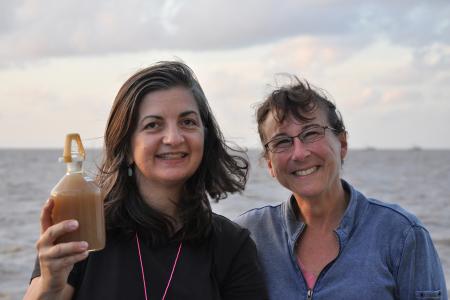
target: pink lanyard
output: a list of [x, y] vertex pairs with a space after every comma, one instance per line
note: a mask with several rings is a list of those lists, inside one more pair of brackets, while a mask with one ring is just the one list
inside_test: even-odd
[[[135, 238], [136, 237], [137, 246], [138, 250], [138, 254], [140, 263], [142, 277], [144, 288], [144, 290], [145, 300], [148, 300], [147, 289], [146, 281], [145, 278], [144, 269], [141, 252], [140, 245], [140, 241], [138, 236], [136, 232]], [[169, 280], [168, 280], [162, 300], [164, 300], [166, 296], [168, 290], [170, 286], [175, 269], [181, 252], [182, 246], [182, 242], [180, 242], [175, 260], [173, 264], [172, 269]]]

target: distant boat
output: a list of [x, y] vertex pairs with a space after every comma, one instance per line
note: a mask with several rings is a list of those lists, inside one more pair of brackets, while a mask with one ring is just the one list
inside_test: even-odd
[[424, 150], [420, 147], [418, 146], [414, 146], [409, 149], [411, 151], [419, 151]]
[[376, 148], [372, 146], [369, 146], [363, 149], [365, 151], [376, 151], [377, 149]]

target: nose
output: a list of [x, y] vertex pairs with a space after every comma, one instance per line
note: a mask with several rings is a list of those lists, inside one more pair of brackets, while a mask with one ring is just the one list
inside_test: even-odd
[[299, 138], [298, 137], [293, 139], [292, 151], [291, 155], [292, 159], [301, 161], [302, 160], [303, 160], [311, 154], [311, 153], [307, 146], [302, 142], [301, 142]]
[[165, 144], [172, 145], [176, 145], [180, 144], [184, 142], [184, 137], [182, 133], [178, 127], [176, 126], [168, 126], [168, 127], [165, 133], [164, 132], [163, 143]]

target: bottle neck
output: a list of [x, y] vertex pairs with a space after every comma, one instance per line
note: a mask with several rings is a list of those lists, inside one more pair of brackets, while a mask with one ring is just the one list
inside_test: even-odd
[[75, 161], [73, 162], [67, 163], [67, 173], [79, 173], [83, 172], [83, 162], [81, 161]]

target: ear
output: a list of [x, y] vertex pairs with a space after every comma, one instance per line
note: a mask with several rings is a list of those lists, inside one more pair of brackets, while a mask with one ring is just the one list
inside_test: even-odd
[[267, 165], [271, 176], [275, 178], [276, 176], [276, 175], [273, 169], [271, 160], [270, 158], [266, 158]]
[[341, 150], [340, 151], [341, 160], [342, 162], [345, 158], [347, 154], [348, 148], [347, 137], [347, 133], [346, 131], [339, 134], [339, 138]]

